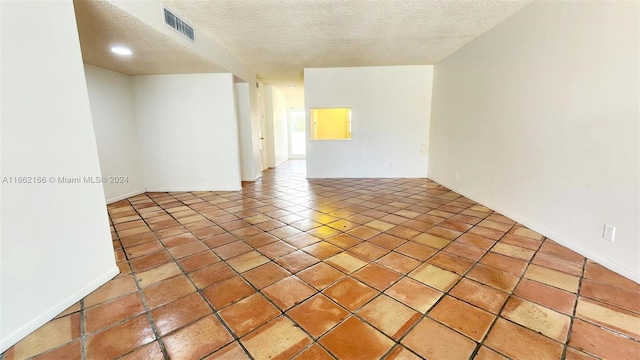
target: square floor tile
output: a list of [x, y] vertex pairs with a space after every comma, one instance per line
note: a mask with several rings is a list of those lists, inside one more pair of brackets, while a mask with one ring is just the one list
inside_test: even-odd
[[252, 287], [240, 276], [234, 276], [234, 277], [218, 283], [204, 290], [202, 293], [217, 311], [239, 300], [254, 294], [257, 291]]
[[323, 293], [337, 302], [337, 303], [351, 311], [354, 311], [370, 300], [378, 294], [376, 290], [366, 285], [361, 282], [349, 277], [347, 277], [324, 290]]
[[478, 342], [482, 341], [490, 326], [493, 322], [496, 316], [485, 311], [449, 296], [445, 296], [429, 313], [429, 317], [435, 319], [451, 328], [460, 332]]
[[132, 292], [137, 291], [137, 287], [132, 275], [116, 278], [109, 281], [88, 295], [84, 300], [84, 306], [88, 307], [107, 301]]
[[388, 234], [407, 240], [413, 239], [415, 237], [420, 234], [420, 231], [415, 230], [407, 227], [401, 226], [395, 226], [397, 227], [391, 229], [387, 231], [387, 235]]
[[460, 243], [474, 246], [480, 248], [484, 250], [489, 250], [495, 243], [495, 241], [483, 237], [475, 234], [469, 233], [465, 233], [455, 240]]
[[189, 276], [194, 283], [198, 289], [203, 289], [217, 283], [221, 282], [230, 278], [236, 275], [234, 271], [223, 262], [219, 262], [204, 268], [196, 271], [189, 274]]
[[640, 314], [640, 292], [618, 287], [603, 283], [592, 281], [588, 279], [583, 279], [580, 291], [580, 295], [612, 305], [635, 312]]
[[173, 247], [168, 249], [169, 253], [176, 259], [183, 258], [187, 256], [195, 254], [203, 251], [208, 250], [208, 247], [199, 241], [194, 241], [192, 242]]
[[531, 261], [531, 263], [549, 268], [569, 274], [576, 276], [582, 276], [583, 270], [583, 262], [574, 262], [555, 256], [555, 255], [538, 252]]
[[461, 275], [467, 272], [475, 263], [471, 261], [458, 256], [441, 251], [437, 253], [427, 260], [427, 263], [434, 265], [438, 267], [455, 273]]
[[423, 264], [409, 274], [410, 277], [421, 282], [441, 291], [448, 291], [457, 281], [461, 277], [454, 273], [429, 264]]
[[275, 259], [276, 264], [277, 263], [292, 273], [296, 273], [313, 265], [319, 262], [320, 260], [308, 254], [301, 250], [299, 250], [279, 258]]
[[480, 264], [476, 264], [473, 269], [466, 274], [466, 277], [477, 281], [484, 284], [506, 292], [511, 292], [516, 285], [519, 279], [518, 277], [512, 274]]
[[395, 227], [395, 225], [390, 223], [379, 220], [374, 220], [364, 225], [370, 228], [383, 232], [389, 230], [394, 227]]
[[397, 345], [385, 359], [386, 360], [419, 360], [422, 358], [412, 352], [405, 347], [401, 345]]
[[301, 233], [296, 235], [282, 239], [298, 249], [301, 249], [312, 244], [322, 241], [322, 239], [318, 237], [313, 236], [308, 233]]
[[355, 228], [347, 232], [347, 234], [353, 236], [362, 240], [365, 240], [369, 239], [378, 234], [380, 234], [380, 231], [366, 226], [362, 226]]
[[473, 359], [476, 360], [508, 360], [508, 358], [485, 346], [481, 346], [477, 353], [475, 358]]
[[621, 333], [636, 339], [640, 339], [640, 315], [614, 306], [585, 298], [579, 297], [576, 309], [576, 317]]
[[450, 240], [444, 238], [429, 234], [424, 233], [414, 237], [411, 241], [427, 246], [431, 247], [438, 250], [443, 248], [451, 242]]
[[235, 334], [239, 336], [243, 336], [273, 318], [279, 315], [281, 312], [270, 303], [260, 294], [256, 293], [235, 303], [223, 309], [218, 312], [223, 319]]
[[444, 294], [415, 280], [405, 277], [400, 280], [384, 292], [384, 293], [422, 313], [426, 313], [440, 298]]
[[563, 349], [563, 345], [533, 331], [521, 326], [500, 318], [496, 322], [485, 339], [484, 344], [493, 349], [512, 358], [537, 360], [542, 359], [560, 359]]
[[170, 335], [163, 338], [166, 351], [171, 359], [198, 359], [217, 350], [233, 340], [229, 333], [215, 316], [211, 315], [204, 318]]
[[431, 359], [468, 359], [476, 347], [476, 343], [464, 336], [428, 318], [424, 318], [418, 323], [402, 341], [403, 345], [412, 350], [424, 358]]
[[578, 277], [540, 266], [531, 264], [527, 269], [524, 275], [525, 278], [533, 280], [568, 291], [573, 293], [577, 293], [580, 281], [580, 278]]
[[487, 252], [479, 262], [483, 264], [497, 269], [503, 271], [513, 274], [517, 276], [521, 276], [527, 266], [527, 262], [503, 255], [498, 254], [491, 252]]
[[317, 292], [317, 290], [306, 284], [306, 283], [294, 276], [290, 276], [281, 280], [278, 282], [263, 289], [263, 293], [267, 296], [283, 311], [285, 311], [309, 297]]
[[475, 246], [467, 245], [454, 241], [445, 247], [443, 250], [444, 251], [458, 256], [474, 262], [478, 261], [486, 252], [486, 251]]
[[191, 272], [205, 267], [212, 264], [220, 261], [220, 258], [211, 251], [205, 251], [197, 254], [182, 258], [178, 262], [182, 269], [187, 272]]
[[246, 354], [244, 349], [239, 345], [237, 341], [235, 341], [230, 344], [222, 348], [211, 355], [204, 358], [204, 360], [250, 360], [250, 357]]
[[371, 326], [354, 317], [350, 317], [320, 339], [319, 342], [338, 358], [343, 359], [378, 359], [390, 349], [394, 345], [393, 341]]
[[80, 314], [77, 313], [50, 321], [27, 336], [12, 347], [5, 353], [4, 359], [8, 360], [17, 359], [24, 359], [55, 348], [79, 338], [81, 334], [80, 321]]
[[155, 336], [146, 315], [144, 314], [135, 318], [102, 331], [89, 336], [86, 341], [86, 355], [87, 359], [106, 360], [115, 358], [127, 353], [136, 348], [155, 340]]
[[283, 241], [279, 240], [255, 249], [264, 255], [271, 259], [275, 259], [277, 258], [293, 252], [297, 250], [297, 249]]
[[214, 248], [213, 250], [222, 260], [228, 259], [247, 252], [253, 249], [241, 241], [236, 241], [231, 243], [230, 243]]
[[186, 276], [183, 275], [177, 276], [151, 286], [143, 290], [143, 294], [145, 298], [148, 308], [152, 309], [170, 302], [196, 291], [196, 289]]
[[326, 240], [328, 242], [341, 248], [342, 249], [347, 249], [362, 242], [363, 240], [347, 234], [340, 234], [338, 235], [330, 238]]
[[280, 317], [255, 330], [241, 339], [241, 342], [252, 356], [256, 359], [289, 359], [314, 341], [292, 322], [285, 317]]
[[359, 257], [366, 260], [370, 261], [374, 261], [379, 258], [389, 253], [390, 250], [377, 245], [371, 243], [367, 241], [359, 244], [349, 249], [348, 252], [354, 254]]
[[325, 262], [347, 273], [351, 273], [365, 266], [368, 263], [346, 252], [343, 252], [327, 259]]
[[285, 278], [291, 275], [288, 271], [273, 262], [268, 263], [260, 266], [246, 272], [242, 274], [243, 277], [257, 288], [261, 289], [276, 282]]
[[316, 343], [306, 349], [293, 358], [293, 360], [332, 360], [334, 359], [326, 350]]
[[[587, 260], [584, 273], [584, 278], [618, 287], [640, 292], [640, 284], [636, 283], [633, 281], [611, 271], [596, 263], [591, 260]], [[542, 248], [546, 247], [547, 243], [546, 241]]]
[[606, 330], [578, 319], [575, 319], [572, 326], [572, 333], [569, 345], [577, 349], [601, 358], [608, 359], [637, 359], [637, 356], [640, 352], [640, 343], [615, 333]]
[[137, 272], [141, 272], [163, 264], [168, 263], [172, 261], [172, 259], [168, 252], [164, 250], [161, 250], [156, 252], [143, 256], [131, 259], [130, 262], [132, 269]]
[[[62, 359], [67, 360], [82, 360], [81, 340], [77, 340], [68, 344], [51, 351], [45, 353], [31, 358], [31, 360], [58, 360]], [[11, 351], [8, 351], [5, 355], [4, 359], [9, 360], [15, 359], [12, 356]]]
[[194, 293], [152, 311], [151, 314], [159, 334], [163, 336], [173, 331], [191, 323], [213, 312], [201, 295], [197, 293]]
[[391, 235], [383, 233], [375, 236], [368, 240], [369, 243], [375, 244], [384, 248], [391, 250], [407, 242], [407, 240]]
[[91, 333], [99, 330], [109, 325], [114, 324], [133, 317], [145, 311], [142, 302], [138, 293], [131, 293], [131, 294], [103, 303], [87, 309], [84, 311], [85, 319], [85, 331]]
[[347, 317], [349, 313], [322, 294], [318, 294], [296, 306], [287, 312], [289, 316], [314, 337], [318, 337], [333, 327]]
[[502, 308], [507, 299], [509, 294], [466, 278], [463, 278], [449, 293], [449, 294], [494, 314], [498, 314]]
[[343, 251], [342, 249], [336, 246], [324, 241], [316, 243], [302, 249], [302, 250], [318, 259], [323, 260], [328, 258]]
[[257, 267], [270, 261], [268, 258], [256, 251], [250, 251], [227, 260], [227, 264], [236, 271], [241, 273], [246, 271]]
[[500, 254], [517, 259], [525, 261], [530, 261], [536, 251], [525, 248], [501, 242], [499, 242], [493, 247], [492, 247], [490, 251], [496, 253]]
[[376, 298], [364, 306], [358, 311], [358, 315], [382, 332], [396, 341], [407, 332], [411, 326], [417, 322], [422, 316], [422, 314], [385, 295]]
[[325, 263], [319, 263], [297, 274], [298, 277], [316, 288], [316, 289], [321, 290], [333, 283], [344, 277], [345, 275], [331, 266]]
[[431, 257], [437, 250], [430, 247], [412, 242], [408, 242], [395, 249], [396, 252], [409, 256], [420, 261], [424, 261]]
[[522, 279], [513, 293], [521, 298], [522, 298], [533, 302], [562, 313], [569, 315], [573, 314], [574, 307], [576, 300], [576, 295], [572, 293], [537, 282], [526, 279]]
[[137, 273], [136, 277], [140, 286], [140, 287], [144, 288], [159, 282], [177, 275], [182, 274], [182, 272], [179, 268], [175, 262], [169, 262], [171, 263], [164, 264], [141, 273]]
[[565, 360], [596, 360], [597, 358], [587, 354], [581, 351], [579, 351], [570, 347], [566, 347], [566, 355]]
[[417, 267], [421, 262], [405, 255], [400, 254], [395, 252], [392, 252], [375, 261], [376, 263], [402, 274], [406, 274]]
[[352, 274], [353, 277], [378, 290], [382, 291], [388, 287], [397, 280], [401, 277], [401, 275], [393, 271], [387, 269], [381, 266], [374, 263], [369, 264]]

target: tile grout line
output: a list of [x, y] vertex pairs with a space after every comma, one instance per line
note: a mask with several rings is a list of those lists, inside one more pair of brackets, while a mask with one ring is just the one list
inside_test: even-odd
[[[142, 347], [157, 341], [164, 358], [166, 360], [170, 359], [164, 345], [164, 343], [159, 335], [159, 332], [151, 315], [151, 311], [144, 295], [137, 276], [137, 271], [133, 269], [133, 266], [123, 245], [123, 252], [130, 266], [132, 277], [136, 285], [138, 296], [144, 307], [146, 317], [153, 332], [155, 337], [155, 339], [147, 344], [144, 344], [133, 349], [129, 352], [118, 356], [122, 357], [132, 353]], [[149, 227], [149, 225], [145, 219], [131, 201], [127, 200], [131, 207], [145, 224], [145, 226]], [[128, 319], [127, 320], [136, 318], [138, 316], [135, 316]], [[154, 232], [154, 237], [159, 241], [157, 237]], [[118, 233], [118, 238], [120, 241], [120, 237]]]
[[[517, 284], [516, 282], [516, 287], [514, 287], [509, 294], [509, 296], [503, 305], [503, 309], [508, 299], [510, 299], [513, 294], [513, 291], [518, 285], [522, 280], [524, 277], [524, 272], [526, 272], [526, 269], [531, 264], [531, 260], [533, 257], [527, 261], [527, 266], [523, 271], [522, 275], [520, 275]], [[458, 284], [460, 280], [466, 276], [464, 274], [468, 273], [473, 267], [479, 263], [480, 259], [479, 259], [475, 261], [474, 262], [474, 266], [472, 266], [468, 269], [464, 272], [466, 273], [461, 274], [460, 279], [455, 283]], [[489, 252], [492, 247], [496, 245], [499, 241], [500, 240], [496, 240], [494, 243], [491, 248], [487, 249], [483, 255], [483, 257]], [[367, 260], [367, 263], [370, 264], [375, 263], [375, 260], [370, 260], [372, 261]], [[319, 242], [328, 242], [328, 239], [323, 239], [321, 238]], [[389, 252], [387, 253], [394, 252], [395, 248], [393, 249], [389, 249], [385, 247], [386, 250], [389, 250]], [[443, 250], [441, 249], [436, 249], [439, 250], [435, 252], [430, 258], [441, 251]], [[408, 276], [408, 274], [404, 274], [402, 277], [397, 280], [396, 281], [396, 282], [403, 278]], [[345, 252], [350, 248], [343, 248], [341, 252], [339, 253]], [[270, 262], [273, 262], [277, 264], [275, 261], [275, 259], [271, 259], [270, 257], [266, 257], [270, 259]], [[537, 254], [540, 249], [540, 245], [534, 254], [534, 257], [536, 253]], [[258, 251], [256, 247], [250, 246], [252, 249], [253, 250]], [[347, 233], [339, 230], [340, 229], [335, 229], [340, 231], [340, 235], [341, 234]], [[377, 296], [370, 300], [371, 301], [381, 295], [379, 293]], [[351, 273], [347, 275], [347, 277], [351, 277], [352, 274], [353, 276], [353, 273]], [[490, 330], [491, 329], [487, 330], [487, 334], [485, 334], [485, 339], [489, 332]], [[352, 313], [350, 314], [354, 315], [359, 318], [356, 313]], [[449, 241], [449, 243], [456, 241], [456, 239]], [[396, 226], [400, 226], [402, 224], [393, 224]], [[237, 239], [244, 242], [244, 238], [240, 239]], [[287, 222], [287, 226], [291, 226], [291, 224]], [[432, 308], [436, 306], [437, 304], [436, 302], [432, 307]], [[238, 219], [244, 221], [245, 218], [242, 218]], [[424, 261], [422, 261], [423, 265], [428, 259]], [[257, 224], [251, 224], [251, 226], [255, 226]], [[583, 273], [584, 271], [584, 267], [585, 265], [583, 263]], [[443, 294], [447, 295], [448, 293], [448, 291]], [[301, 250], [299, 247], [296, 251]], [[478, 225], [473, 225], [472, 228], [476, 226]], [[512, 228], [516, 225], [515, 224], [511, 226], [513, 227]], [[174, 262], [176, 262], [177, 264], [177, 262], [174, 258]], [[391, 351], [394, 347], [393, 347], [389, 350]], [[499, 316], [498, 314], [496, 318], [500, 317]], [[440, 205], [442, 206], [446, 205], [444, 204]], [[196, 210], [194, 210], [198, 213], [200, 213]], [[328, 224], [323, 224], [323, 226], [324, 226]], [[435, 226], [439, 225], [437, 224], [433, 225]], [[508, 234], [508, 230], [507, 232], [504, 234]], [[457, 253], [452, 255], [456, 255], [457, 257]], [[456, 286], [455, 285], [451, 287], [452, 288]], [[315, 293], [320, 293], [320, 291], [319, 291]], [[363, 306], [367, 305], [365, 304], [361, 305]], [[575, 311], [575, 305], [574, 307], [574, 313]], [[405, 334], [409, 332], [411, 331], [407, 331]], [[340, 219], [343, 219], [339, 217], [337, 217]], [[404, 244], [408, 242], [404, 242], [403, 244]], [[323, 262], [324, 262], [324, 260], [320, 260]], [[310, 265], [309, 267], [310, 267], [314, 265]], [[422, 314], [425, 316], [426, 316], [426, 314]], [[325, 333], [325, 334], [329, 332], [330, 330], [329, 331]], [[398, 246], [398, 247], [402, 245], [402, 244]], [[227, 262], [223, 260], [225, 263]], [[186, 206], [190, 207], [189, 205]], [[242, 276], [241, 274], [238, 275]], [[389, 287], [392, 286], [391, 284]], [[262, 294], [262, 291], [258, 291], [261, 292]], [[490, 213], [489, 217], [491, 215]], [[200, 240], [199, 237], [198, 240]], [[545, 240], [541, 241], [544, 242], [544, 241]], [[303, 270], [298, 271], [299, 272]], [[252, 284], [251, 284], [252, 286], [254, 285]], [[465, 303], [467, 302], [465, 301], [464, 301]], [[482, 344], [482, 342], [479, 343]], [[456, 229], [451, 229], [454, 230]], [[303, 232], [306, 233], [308, 232]], [[387, 232], [382, 232], [385, 233]], [[213, 249], [208, 249], [211, 250]], [[296, 274], [291, 274], [294, 275]], [[382, 293], [384, 292], [379, 292]], [[495, 323], [495, 318], [494, 321]]]
[[87, 360], [86, 354], [87, 340], [88, 336], [86, 333], [86, 318], [85, 311], [84, 298], [80, 300], [80, 305], [81, 309], [80, 310], [81, 342], [81, 359], [83, 360]]
[[[184, 269], [178, 262], [178, 261], [168, 249], [164, 243], [161, 239], [157, 238], [155, 231], [150, 229], [154, 234], [163, 247], [167, 252], [169, 256], [173, 259], [173, 261], [180, 270], [181, 272], [195, 288], [197, 293], [199, 294], [212, 311], [212, 313], [221, 324], [230, 334], [233, 340], [230, 342], [225, 344], [221, 347], [217, 349], [213, 352], [209, 354], [205, 354], [204, 356], [207, 356], [216, 352], [233, 343], [237, 341], [238, 344], [252, 360], [253, 358], [246, 349], [243, 344], [240, 343], [239, 339], [223, 320], [216, 310], [213, 306], [204, 295], [202, 291], [206, 289], [206, 288], [201, 289], [196, 285], [192, 279]], [[168, 212], [163, 206], [159, 204], [153, 199], [151, 199], [154, 203], [164, 210], [166, 213], [183, 227], [191, 234], [202, 244], [202, 240], [196, 236], [192, 234], [192, 231], [188, 229], [176, 218], [175, 218], [173, 214]], [[168, 336], [171, 334], [173, 334], [181, 329], [194, 323], [206, 317], [208, 315], [205, 316], [197, 319], [177, 329], [175, 329], [168, 333], [163, 336]], [[191, 207], [183, 202], [170, 195], [174, 200], [179, 202], [191, 209]], [[220, 262], [224, 262], [226, 266], [235, 271], [226, 261], [218, 256], [220, 258]], [[170, 358], [163, 345], [163, 353], [165, 353], [166, 359], [170, 359]], [[167, 280], [173, 278], [173, 277], [161, 280], [157, 283], [161, 283]], [[175, 301], [181, 299], [187, 296], [188, 295], [172, 300]], [[201, 252], [208, 251], [214, 251], [207, 246], [207, 250]], [[234, 236], [228, 232], [223, 228], [228, 235]], [[149, 316], [151, 316], [150, 311], [149, 312]], [[197, 210], [196, 212], [201, 215]], [[209, 222], [209, 219], [205, 217]], [[160, 339], [159, 335], [157, 339]], [[222, 280], [219, 282], [226, 281]], [[208, 287], [215, 285], [213, 284]], [[145, 222], [146, 224], [146, 219]], [[196, 271], [198, 270], [193, 270]], [[153, 325], [153, 320], [152, 323]]]
[[578, 287], [576, 290], [576, 297], [574, 301], [573, 310], [570, 319], [566, 342], [563, 347], [562, 356], [563, 360], [565, 358], [569, 347], [569, 343], [571, 339], [572, 331], [574, 322], [576, 318], [577, 311], [577, 307], [580, 296], [580, 292], [584, 278], [584, 276], [588, 259], [584, 257], [581, 275], [578, 283]]

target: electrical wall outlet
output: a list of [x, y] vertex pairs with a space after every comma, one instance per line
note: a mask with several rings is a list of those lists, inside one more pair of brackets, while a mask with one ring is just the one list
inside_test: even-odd
[[455, 176], [456, 181], [459, 180], [459, 172], [458, 174], [456, 171]]
[[608, 240], [612, 242], [614, 241], [615, 233], [616, 228], [615, 227], [611, 225], [605, 224], [604, 228], [603, 237], [606, 240]]

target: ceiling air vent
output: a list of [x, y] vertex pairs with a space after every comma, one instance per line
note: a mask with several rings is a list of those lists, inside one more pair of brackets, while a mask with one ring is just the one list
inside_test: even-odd
[[183, 21], [168, 10], [164, 7], [164, 15], [165, 23], [173, 28], [188, 38], [192, 41], [194, 41], [194, 31], [192, 27], [188, 25]]

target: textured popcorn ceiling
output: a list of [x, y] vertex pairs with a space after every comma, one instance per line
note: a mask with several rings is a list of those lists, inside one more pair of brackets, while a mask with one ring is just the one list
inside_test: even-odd
[[283, 84], [287, 82], [299, 82], [302, 78], [302, 69], [306, 67], [331, 67], [424, 64], [435, 64], [531, 2], [531, 0], [506, 1], [502, 0], [377, 0], [218, 0], [208, 1], [174, 0], [165, 3], [199, 30], [206, 33], [255, 70], [265, 83]]
[[[220, 72], [226, 72], [209, 61], [193, 52], [122, 10], [105, 1], [81, 0], [74, 3], [83, 59], [83, 62], [89, 64], [130, 75]], [[130, 56], [119, 56], [109, 51], [113, 45], [123, 45], [133, 50], [134, 54]], [[160, 10], [157, 16], [162, 16]]]
[[[335, 67], [393, 65], [435, 64], [531, 2], [533, 0], [439, 0], [168, 0], [163, 4], [196, 29], [196, 42], [199, 32], [205, 33], [254, 70], [265, 84], [285, 85], [302, 83], [303, 67]], [[168, 73], [173, 68], [185, 72], [201, 72], [207, 69], [207, 61], [147, 26], [107, 3], [76, 1], [81, 42], [85, 62], [127, 73]], [[118, 64], [102, 43], [124, 41], [141, 46], [131, 64]]]

